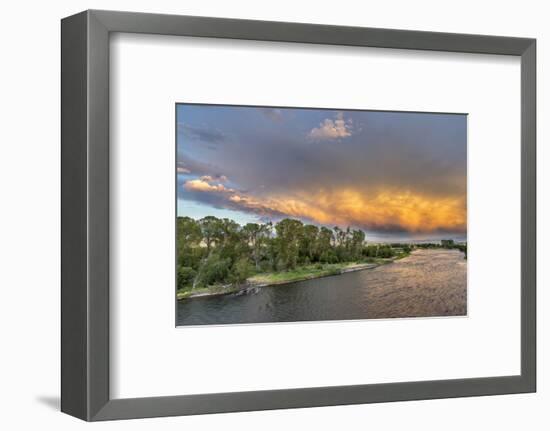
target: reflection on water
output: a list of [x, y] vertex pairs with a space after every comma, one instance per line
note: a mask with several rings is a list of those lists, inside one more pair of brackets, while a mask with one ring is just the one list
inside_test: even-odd
[[466, 261], [462, 252], [455, 250], [440, 250], [417, 250], [411, 256], [377, 268], [285, 285], [262, 288], [255, 294], [237, 296], [231, 295], [208, 298], [196, 298], [178, 302], [177, 325], [189, 325], [335, 320], [433, 316], [457, 316], [466, 314]]

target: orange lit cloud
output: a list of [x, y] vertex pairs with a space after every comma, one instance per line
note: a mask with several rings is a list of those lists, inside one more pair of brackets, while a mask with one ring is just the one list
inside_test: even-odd
[[433, 197], [395, 190], [383, 190], [375, 192], [370, 195], [358, 190], [348, 189], [343, 190], [323, 191], [290, 197], [272, 197], [262, 202], [262, 206], [271, 208], [275, 211], [286, 214], [293, 217], [306, 218], [320, 224], [345, 226], [349, 225], [367, 229], [373, 229], [384, 230], [388, 229], [412, 232], [428, 232], [441, 231], [462, 232], [466, 231], [466, 209], [464, 199], [460, 197]]
[[227, 188], [221, 183], [215, 184], [211, 184], [212, 178], [213, 177], [207, 176], [200, 177], [202, 178], [186, 181], [184, 184], [185, 189], [190, 191], [205, 192], [233, 192], [233, 189]]
[[313, 222], [324, 225], [352, 226], [366, 229], [407, 231], [416, 233], [441, 231], [454, 232], [464, 232], [466, 228], [466, 209], [464, 197], [445, 197], [424, 195], [408, 191], [390, 190], [380, 190], [369, 193], [351, 188], [335, 190], [319, 190], [315, 192], [305, 192], [288, 195], [254, 196], [228, 188], [221, 184], [214, 184], [199, 179], [187, 181], [184, 185], [185, 189], [217, 195], [219, 206], [249, 212], [264, 216], [278, 217], [285, 216], [311, 220]]

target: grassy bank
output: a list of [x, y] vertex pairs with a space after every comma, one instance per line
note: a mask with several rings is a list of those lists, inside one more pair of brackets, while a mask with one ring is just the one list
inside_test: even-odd
[[[304, 265], [288, 271], [266, 272], [256, 274], [248, 278], [245, 283], [238, 285], [231, 284], [225, 285], [215, 285], [192, 289], [192, 287], [178, 290], [177, 295], [177, 300], [200, 297], [226, 295], [249, 289], [269, 286], [274, 285], [281, 285], [301, 281], [342, 274], [344, 273], [374, 268], [380, 265], [392, 262], [395, 258], [372, 258], [365, 262], [352, 262], [332, 264], [320, 264]], [[400, 258], [408, 256], [408, 254], [403, 253], [396, 258]]]
[[212, 286], [196, 288], [189, 287], [185, 289], [179, 289], [177, 292], [177, 299], [180, 300], [193, 297], [200, 297], [213, 296], [224, 295], [237, 292], [243, 288], [242, 286], [232, 285], [212, 285]]
[[262, 286], [269, 285], [282, 284], [340, 274], [352, 270], [357, 270], [371, 268], [376, 266], [380, 263], [360, 263], [353, 262], [349, 263], [330, 264], [318, 265], [309, 265], [300, 267], [293, 270], [256, 274], [246, 280], [252, 285], [257, 285]]

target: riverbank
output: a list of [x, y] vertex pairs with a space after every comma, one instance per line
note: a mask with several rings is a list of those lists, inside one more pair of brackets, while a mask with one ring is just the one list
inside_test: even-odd
[[458, 250], [441, 249], [414, 250], [408, 257], [389, 264], [381, 265], [372, 270], [360, 270], [336, 276], [303, 281], [298, 283], [266, 288], [252, 288], [254, 293], [212, 297], [207, 300], [194, 299], [177, 302], [177, 326], [186, 325], [237, 324], [250, 323], [320, 321], [448, 316], [465, 316], [467, 312], [467, 262]]
[[283, 285], [297, 282], [342, 274], [350, 272], [372, 269], [384, 264], [390, 263], [397, 259], [405, 257], [409, 254], [384, 259], [380, 258], [373, 259], [373, 262], [363, 263], [352, 262], [337, 264], [309, 265], [297, 268], [290, 271], [283, 271], [257, 274], [248, 278], [245, 283], [238, 285], [217, 285], [200, 288], [185, 290], [178, 290], [176, 299], [181, 300], [202, 297], [208, 297], [232, 294], [245, 294], [264, 287], [279, 285]]

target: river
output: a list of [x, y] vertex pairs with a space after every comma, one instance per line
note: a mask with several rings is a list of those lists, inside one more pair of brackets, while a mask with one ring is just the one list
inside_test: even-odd
[[284, 285], [260, 288], [258, 292], [240, 296], [232, 295], [204, 298], [196, 298], [179, 301], [177, 307], [177, 325], [192, 325], [337, 320], [466, 315], [467, 289], [466, 261], [463, 253], [457, 250], [432, 249], [415, 251], [408, 257], [376, 268]]

